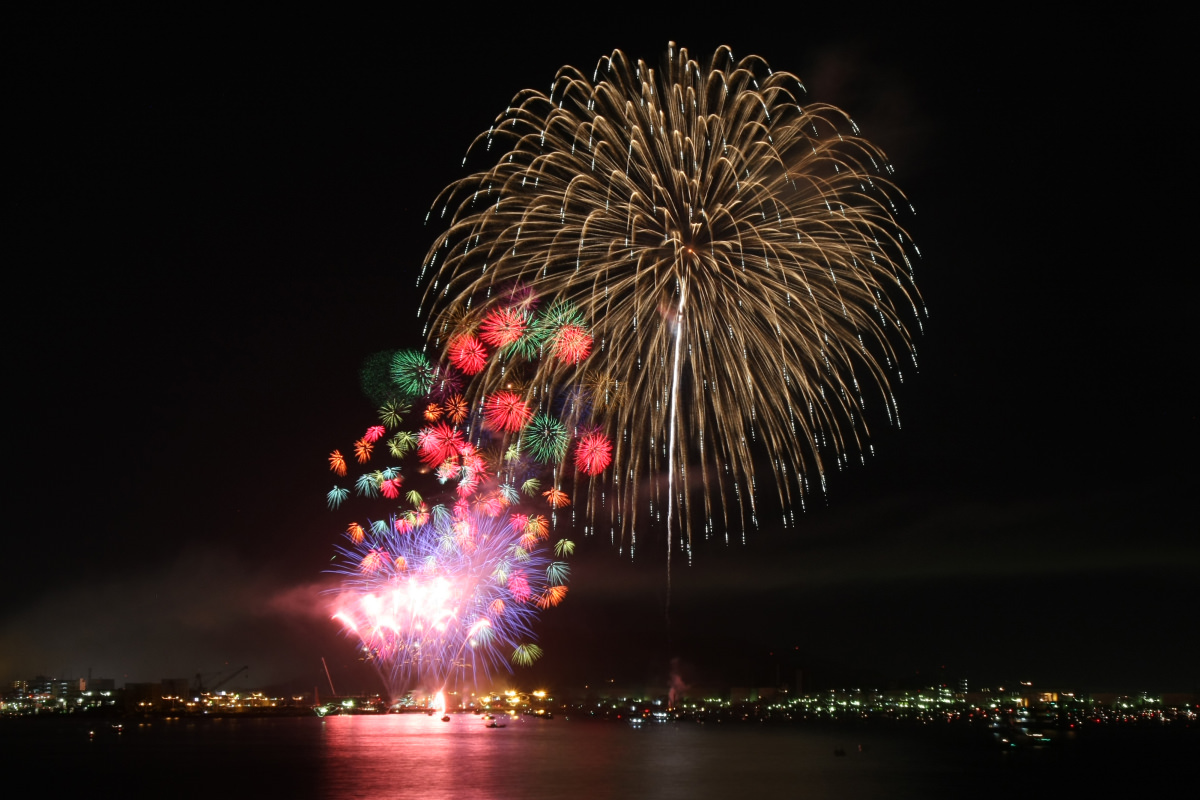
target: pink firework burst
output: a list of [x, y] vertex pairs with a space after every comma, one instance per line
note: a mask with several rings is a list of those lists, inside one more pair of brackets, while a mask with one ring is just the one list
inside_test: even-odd
[[471, 334], [467, 334], [453, 340], [448, 351], [449, 359], [453, 365], [467, 375], [475, 375], [484, 368], [489, 353], [477, 337]]
[[479, 487], [479, 479], [475, 476], [468, 476], [460, 480], [456, 487], [456, 491], [459, 497], [466, 498], [473, 496]]
[[[482, 456], [472, 450], [468, 452], [464, 449], [463, 454], [463, 469], [472, 473], [481, 473], [486, 471], [486, 461]], [[465, 448], [470, 448], [469, 443]]]
[[505, 505], [502, 498], [495, 494], [491, 494], [481, 500], [477, 505], [480, 512], [490, 517], [494, 517], [498, 516], [503, 512]]
[[422, 461], [430, 466], [438, 465], [458, 455], [459, 450], [464, 444], [462, 432], [443, 422], [423, 429], [418, 433], [418, 448]]
[[553, 337], [551, 347], [553, 355], [562, 361], [573, 364], [577, 364], [588, 356], [593, 342], [591, 335], [582, 327], [572, 324], [566, 324]]
[[369, 427], [362, 438], [365, 442], [373, 443], [382, 437], [386, 432], [385, 426], [380, 425], [379, 425]]
[[457, 478], [461, 473], [461, 467], [456, 459], [451, 459], [444, 462], [436, 469], [435, 474], [439, 481], [445, 482]]
[[612, 445], [607, 436], [599, 432], [593, 432], [583, 435], [576, 447], [576, 465], [577, 469], [589, 475], [597, 475], [609, 466], [611, 462]]
[[384, 480], [380, 486], [380, 490], [383, 496], [388, 499], [395, 499], [399, 496], [399, 492], [402, 480], [399, 476], [395, 478]]
[[492, 429], [507, 432], [516, 432], [526, 425], [531, 419], [534, 414], [518, 394], [506, 390], [493, 395], [484, 402], [484, 416], [485, 424]]
[[504, 307], [490, 311], [484, 318], [480, 326], [480, 338], [487, 344], [497, 347], [505, 347], [514, 343], [526, 333], [528, 326], [527, 315], [511, 307]]
[[514, 600], [519, 603], [524, 603], [529, 600], [532, 594], [527, 578], [523, 572], [517, 571], [509, 576], [508, 585], [509, 590]]

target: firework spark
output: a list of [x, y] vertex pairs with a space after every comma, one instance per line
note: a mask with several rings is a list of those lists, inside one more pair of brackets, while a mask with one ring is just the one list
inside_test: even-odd
[[[451, 321], [482, 313], [479, 337], [493, 347], [548, 346], [560, 359], [544, 359], [527, 383], [534, 387], [593, 386], [592, 403], [605, 403], [619, 469], [589, 499], [586, 517], [624, 536], [638, 524], [638, 486], [650, 478], [652, 509], [666, 508], [666, 526], [692, 536], [693, 525], [744, 529], [759, 522], [755, 463], [769, 462], [787, 525], [791, 506], [811, 489], [810, 476], [824, 489], [831, 452], [837, 468], [864, 457], [868, 410], [899, 424], [893, 389], [905, 361], [917, 365], [912, 326], [924, 314], [910, 268], [917, 251], [897, 218], [911, 208], [891, 179], [892, 169], [880, 149], [864, 139], [849, 116], [833, 106], [803, 103], [804, 88], [793, 74], [771, 71], [758, 56], [735, 60], [728, 48], [718, 49], [706, 67], [672, 44], [660, 70], [616, 52], [601, 59], [591, 78], [570, 66], [559, 70], [549, 94], [523, 90], [467, 154], [493, 163], [449, 185], [430, 211], [449, 227], [431, 246], [423, 272], [431, 331], [449, 331]], [[475, 312], [516, 286], [556, 296], [590, 322], [599, 357], [573, 363], [592, 343], [576, 334], [533, 338], [542, 316], [507, 307]], [[611, 457], [577, 462], [584, 473]]]

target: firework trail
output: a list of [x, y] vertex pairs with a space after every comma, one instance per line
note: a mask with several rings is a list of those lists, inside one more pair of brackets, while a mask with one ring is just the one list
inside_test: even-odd
[[497, 669], [511, 670], [509, 662], [526, 667], [542, 654], [533, 640], [533, 625], [540, 610], [558, 604], [567, 592], [568, 564], [551, 558], [543, 536], [532, 535], [504, 519], [472, 513], [456, 517], [443, 509], [426, 523], [402, 533], [393, 518], [382, 535], [365, 537], [348, 530], [345, 544], [336, 547], [337, 559], [333, 571], [344, 576], [333, 616], [359, 641], [364, 657], [376, 663], [396, 696], [415, 686], [441, 690], [486, 682]]
[[[464, 157], [492, 163], [446, 187], [429, 214], [446, 228], [430, 248], [418, 282], [425, 287], [423, 311], [434, 347], [470, 364], [475, 341], [452, 338], [465, 319], [479, 324], [478, 340], [495, 347], [516, 348], [516, 341], [569, 356], [544, 360], [523, 379], [533, 392], [553, 392], [570, 379], [582, 404], [603, 410], [612, 447], [601, 460], [619, 465], [598, 491], [588, 492], [583, 517], [633, 546], [645, 514], [690, 543], [696, 525], [708, 535], [759, 524], [755, 461], [768, 464], [788, 526], [814, 480], [824, 490], [827, 468], [865, 459], [868, 410], [899, 425], [892, 384], [903, 379], [901, 365], [916, 361], [912, 327], [923, 315], [909, 260], [919, 254], [896, 217], [912, 209], [891, 180], [892, 167], [843, 111], [827, 105], [804, 103], [801, 81], [753, 56], [739, 61], [724, 47], [704, 67], [672, 44], [659, 71], [618, 51], [601, 59], [590, 78], [571, 66], [559, 70], [548, 93], [522, 91]], [[534, 321], [516, 305], [522, 286], [560, 298], [570, 313], [591, 321], [588, 360], [572, 360], [572, 335], [552, 343], [528, 332]], [[555, 459], [562, 452], [555, 433], [542, 426], [534, 451]], [[506, 377], [496, 364], [479, 370], [486, 386], [498, 386]], [[500, 296], [513, 303], [504, 317], [486, 309]], [[653, 486], [639, 506], [639, 483]]]

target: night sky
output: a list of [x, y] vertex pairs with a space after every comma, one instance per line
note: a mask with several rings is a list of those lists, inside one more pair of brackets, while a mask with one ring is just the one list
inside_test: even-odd
[[375, 416], [356, 386], [360, 361], [376, 350], [416, 345], [414, 273], [437, 230], [422, 223], [438, 190], [460, 175], [464, 150], [522, 88], [548, 89], [557, 67], [570, 63], [586, 71], [614, 48], [656, 64], [671, 40], [701, 59], [722, 43], [803, 78], [811, 99], [843, 107], [897, 167], [896, 180], [918, 209], [909, 226], [924, 254], [915, 276], [931, 314], [918, 344], [922, 368], [898, 389], [903, 428], [874, 427], [875, 459], [836, 474], [789, 531], [766, 525], [741, 539], [696, 542], [692, 562], [673, 561], [669, 605], [664, 544], [643, 539], [634, 558], [604, 537], [580, 540], [567, 602], [541, 617], [543, 660], [515, 680], [570, 689], [609, 681], [664, 688], [673, 662], [689, 684], [790, 685], [893, 685], [964, 676], [975, 687], [1027, 679], [1044, 688], [1200, 691], [1196, 445], [1196, 348], [1190, 91], [1181, 91], [1180, 21], [1166, 15], [1125, 19], [982, 14], [969, 20], [843, 7], [768, 13], [731, 5], [728, 17], [675, 19], [631, 8], [585, 25], [512, 16], [366, 19], [30, 18], [15, 24], [8, 70], [6, 329], [11, 447], [5, 568], [0, 585], [0, 681], [43, 675], [146, 681], [249, 669], [232, 686], [323, 685], [322, 656], [342, 689], [380, 689], [328, 616], [319, 592], [342, 518], [325, 510], [328, 450], [348, 443]]

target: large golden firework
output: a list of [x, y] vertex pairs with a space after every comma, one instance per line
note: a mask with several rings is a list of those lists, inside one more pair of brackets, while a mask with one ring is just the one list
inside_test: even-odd
[[[613, 467], [587, 495], [585, 518], [617, 535], [632, 534], [650, 518], [686, 535], [758, 524], [756, 462], [770, 470], [788, 524], [792, 502], [810, 490], [810, 475], [823, 487], [831, 453], [838, 466], [864, 454], [868, 411], [896, 421], [892, 384], [903, 362], [916, 362], [911, 323], [921, 324], [910, 256], [917, 252], [896, 216], [909, 204], [890, 179], [892, 170], [881, 150], [864, 139], [847, 113], [828, 105], [802, 103], [803, 85], [789, 72], [772, 72], [759, 56], [737, 60], [721, 47], [705, 68], [672, 43], [659, 71], [618, 51], [601, 59], [590, 80], [572, 66], [560, 69], [548, 94], [523, 90], [467, 153], [493, 164], [447, 186], [430, 212], [449, 227], [432, 245], [422, 271], [430, 333], [443, 352], [465, 320], [480, 320], [501, 298], [510, 303], [528, 288], [569, 301], [592, 326], [593, 356], [576, 364], [546, 358], [523, 386], [533, 409], [552, 402], [559, 387], [607, 387], [594, 403], [604, 407], [605, 428], [613, 440]], [[484, 384], [502, 380], [500, 360]]]

